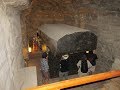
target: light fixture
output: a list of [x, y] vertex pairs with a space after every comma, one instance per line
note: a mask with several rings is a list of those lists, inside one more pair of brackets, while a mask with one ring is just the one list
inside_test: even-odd
[[32, 48], [30, 46], [28, 49], [29, 52], [32, 52]]
[[89, 51], [86, 51], [86, 53], [89, 53]]
[[46, 44], [43, 44], [42, 47], [42, 51], [45, 52], [47, 51], [47, 47]]

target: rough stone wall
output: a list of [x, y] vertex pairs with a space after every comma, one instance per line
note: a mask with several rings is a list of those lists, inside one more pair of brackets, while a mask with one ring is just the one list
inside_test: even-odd
[[[86, 28], [90, 29], [91, 30], [96, 33], [96, 34], [98, 37], [98, 41], [97, 48], [96, 52], [98, 56], [97, 66], [96, 69], [96, 73], [108, 71], [113, 70], [120, 70], [120, 55], [119, 57], [120, 50], [119, 52], [120, 46], [119, 47], [120, 43], [120, 33], [119, 35], [120, 31], [120, 21], [119, 12], [116, 11], [112, 12], [105, 9], [103, 10], [104, 9], [100, 10], [97, 14], [97, 18], [95, 20], [91, 20], [86, 26]], [[115, 78], [117, 79], [112, 79], [108, 81], [107, 82], [103, 87], [105, 90], [111, 90], [115, 89], [118, 90], [120, 89], [119, 84], [120, 78]]]
[[[25, 79], [21, 79], [17, 77], [15, 77], [19, 74], [19, 70], [22, 68], [23, 68], [24, 63], [22, 54], [22, 40], [21, 31], [20, 18], [20, 14], [16, 8], [8, 7], [9, 6], [7, 0], [2, 0], [2, 1], [0, 0], [0, 48], [1, 46], [0, 55], [0, 90], [21, 90], [22, 85], [25, 83], [24, 80]], [[23, 75], [19, 76], [22, 77], [22, 76]]]
[[20, 19], [21, 17], [20, 23], [21, 21], [21, 25], [22, 35], [22, 48], [23, 58], [27, 60], [29, 59], [28, 54], [28, 50], [29, 44], [28, 46], [29, 40], [29, 39], [26, 27], [26, 21], [25, 23], [26, 17], [25, 19], [24, 15], [19, 14], [21, 15]]
[[[98, 37], [98, 39], [97, 52], [100, 60], [99, 65], [101, 65], [101, 67], [99, 67], [99, 72], [104, 71], [108, 71], [113, 67], [112, 65], [116, 59], [119, 59], [119, 42], [120, 44], [119, 37], [120, 37], [119, 32], [120, 34], [119, 28], [120, 30], [119, 24], [120, 22], [119, 13], [115, 12], [111, 14], [110, 11], [107, 11], [103, 10], [97, 13], [98, 14], [96, 19], [91, 21], [90, 22], [86, 24], [86, 28], [90, 29], [91, 30], [96, 33], [96, 34]], [[114, 64], [114, 68], [120, 69], [116, 66], [116, 68]], [[114, 14], [116, 15], [113, 15]], [[103, 69], [100, 69], [101, 68]]]
[[112, 12], [116, 11], [120, 11], [120, 9], [119, 4], [120, 4], [119, 0], [114, 1], [114, 0], [82, 0], [51, 0], [53, 1], [47, 0], [31, 0], [31, 4], [29, 8], [23, 11], [24, 14], [22, 15], [26, 15], [26, 18], [27, 28], [29, 31], [29, 34], [31, 34], [30, 32], [32, 32], [34, 34], [37, 30], [38, 27], [42, 24], [49, 23], [47, 24], [54, 23], [62, 23], [70, 25], [84, 28], [86, 23], [89, 23], [89, 21], [96, 18], [96, 14], [99, 8], [101, 9], [102, 8], [109, 10]]
[[23, 14], [26, 18], [26, 22], [27, 30], [29, 30], [29, 35], [31, 35], [35, 33], [40, 25], [48, 23], [48, 24], [52, 23], [53, 24], [59, 23], [71, 25], [73, 26], [84, 27], [85, 23], [85, 19], [86, 20], [84, 16], [85, 16], [86, 12], [88, 12], [94, 9], [90, 8], [92, 9], [87, 9], [79, 6], [79, 4], [80, 4], [82, 3], [76, 0], [75, 1], [69, 0], [52, 0], [54, 1], [45, 0], [47, 1], [43, 0], [32, 0], [31, 4], [29, 8], [29, 9], [24, 10], [22, 16]]

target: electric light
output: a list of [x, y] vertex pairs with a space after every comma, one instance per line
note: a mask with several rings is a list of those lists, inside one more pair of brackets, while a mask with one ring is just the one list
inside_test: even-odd
[[47, 51], [47, 47], [46, 44], [43, 44], [42, 47], [42, 51], [45, 52]]
[[86, 53], [89, 53], [89, 51], [86, 51]]
[[32, 48], [30, 46], [28, 49], [29, 52], [32, 52]]

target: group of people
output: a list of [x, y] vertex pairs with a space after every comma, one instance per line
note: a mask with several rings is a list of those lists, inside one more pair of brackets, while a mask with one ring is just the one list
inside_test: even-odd
[[[89, 51], [89, 54], [88, 52], [84, 53], [78, 62], [76, 66], [78, 67], [78, 76], [84, 76], [93, 74], [95, 70], [97, 56], [94, 52], [93, 54], [93, 51]], [[69, 55], [67, 54], [64, 55], [63, 54], [59, 63], [59, 76], [60, 80], [63, 80], [68, 79], [69, 67]], [[41, 69], [43, 80], [42, 79], [43, 84], [45, 84], [49, 83], [49, 68], [48, 61], [48, 57], [47, 53], [43, 53], [42, 55], [42, 59], [40, 65], [41, 63]]]
[[96, 59], [98, 59], [96, 54], [91, 51], [88, 53], [83, 54], [81, 60], [79, 60], [77, 64], [78, 70], [78, 75], [80, 76], [84, 76], [93, 74], [95, 70], [96, 63]]

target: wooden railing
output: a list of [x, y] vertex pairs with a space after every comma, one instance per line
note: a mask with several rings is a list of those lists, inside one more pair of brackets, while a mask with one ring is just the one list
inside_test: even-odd
[[81, 85], [90, 83], [94, 82], [108, 79], [116, 77], [119, 77], [120, 75], [120, 70], [114, 70], [116, 71], [112, 71], [98, 74], [91, 75], [83, 77], [71, 79], [67, 80], [54, 83], [50, 84], [48, 84], [44, 85], [31, 88], [25, 90], [58, 90], [71, 87]]

